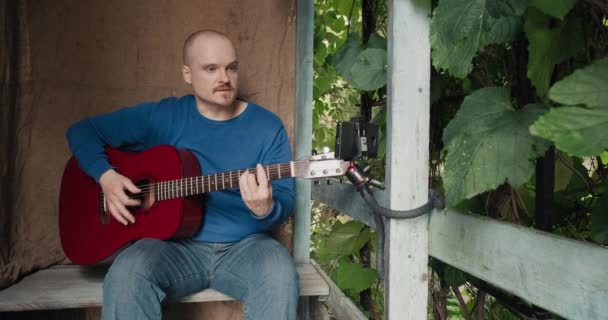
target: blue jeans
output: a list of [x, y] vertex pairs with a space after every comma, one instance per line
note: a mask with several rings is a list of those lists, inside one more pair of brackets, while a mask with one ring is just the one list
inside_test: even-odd
[[191, 240], [164, 241], [153, 239], [141, 239], [120, 253], [110, 268], [103, 283], [103, 299], [102, 320], [119, 319], [137, 320], [142, 319], [162, 319], [161, 302], [171, 301], [209, 287], [242, 301], [244, 306], [244, 318], [248, 320], [269, 319], [296, 319], [296, 312], [299, 293], [299, 277], [292, 258], [289, 253], [280, 243], [266, 235], [252, 235], [238, 242], [232, 243], [208, 243]]

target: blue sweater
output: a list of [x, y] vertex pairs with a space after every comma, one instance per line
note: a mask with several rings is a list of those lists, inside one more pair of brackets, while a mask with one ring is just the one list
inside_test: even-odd
[[[291, 161], [291, 151], [287, 134], [279, 118], [272, 113], [252, 103], [248, 103], [246, 109], [237, 117], [224, 121], [217, 121], [206, 118], [198, 112], [194, 96], [189, 95], [179, 98], [167, 98], [157, 102], [145, 103], [106, 114], [81, 120], [68, 129], [67, 136], [69, 145], [81, 168], [97, 182], [103, 173], [111, 168], [103, 148], [107, 145], [125, 150], [139, 151], [163, 144], [167, 144], [192, 151], [200, 163], [203, 175], [239, 169], [252, 168], [258, 163], [265, 165]], [[257, 217], [248, 209], [242, 199], [238, 188], [212, 192], [205, 195], [205, 218], [202, 229], [194, 236], [196, 240], [221, 243], [238, 241], [251, 234], [267, 232], [276, 224], [287, 219], [294, 207], [294, 188], [293, 178], [272, 181], [274, 205], [273, 209], [266, 217]]]

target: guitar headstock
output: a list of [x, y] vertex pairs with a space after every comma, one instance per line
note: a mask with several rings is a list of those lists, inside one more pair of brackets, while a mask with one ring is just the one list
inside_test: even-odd
[[339, 159], [335, 159], [335, 155], [334, 152], [328, 152], [323, 154], [313, 155], [294, 162], [294, 173], [295, 177], [312, 179], [332, 177], [344, 175], [350, 164], [349, 162]]

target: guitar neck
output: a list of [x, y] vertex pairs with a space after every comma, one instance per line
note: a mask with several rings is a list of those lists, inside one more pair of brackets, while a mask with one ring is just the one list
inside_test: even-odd
[[[206, 175], [152, 183], [151, 188], [156, 200], [166, 200], [197, 195], [209, 192], [239, 187], [239, 178], [246, 170], [253, 174], [257, 174], [257, 168], [249, 168]], [[295, 177], [295, 172], [299, 162], [289, 161], [291, 162], [263, 166], [263, 169], [269, 181]]]

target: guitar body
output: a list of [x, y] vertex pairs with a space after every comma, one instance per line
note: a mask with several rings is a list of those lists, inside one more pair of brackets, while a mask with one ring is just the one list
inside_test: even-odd
[[[110, 215], [109, 211], [105, 210], [100, 186], [79, 168], [76, 160], [73, 156], [67, 163], [62, 179], [59, 203], [59, 223], [61, 243], [66, 256], [76, 264], [87, 265], [96, 263], [110, 256], [122, 247], [133, 241], [144, 238], [166, 239], [193, 236], [200, 228], [203, 217], [202, 200], [200, 196], [192, 196], [161, 201], [154, 201], [153, 197], [148, 199], [150, 205], [132, 209], [136, 222], [125, 227]], [[174, 180], [201, 175], [200, 165], [195, 156], [188, 151], [176, 149], [170, 146], [163, 145], [138, 153], [123, 152], [112, 148], [106, 149], [110, 162], [119, 173], [129, 178], [138, 186], [159, 181]]]

